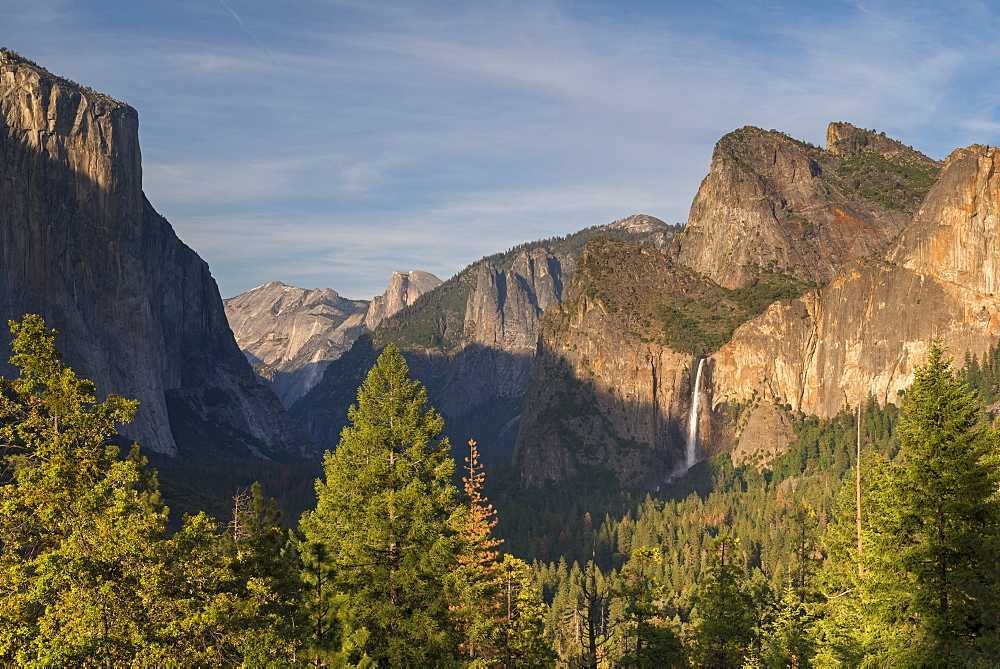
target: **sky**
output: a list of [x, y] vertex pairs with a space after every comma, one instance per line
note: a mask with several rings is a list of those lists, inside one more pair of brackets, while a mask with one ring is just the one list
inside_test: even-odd
[[640, 213], [683, 223], [719, 137], [746, 124], [776, 130], [821, 146], [831, 120], [876, 129], [937, 159], [972, 143], [1000, 145], [1000, 10], [974, 1], [641, 0], [133, 0], [126, 2], [59, 0], [0, 0], [0, 43], [50, 70], [129, 104], [139, 111], [144, 193], [180, 236], [208, 262], [225, 298], [274, 280], [306, 288], [332, 288], [347, 298], [366, 299], [384, 291], [392, 270], [425, 270], [445, 279], [481, 257], [536, 239], [566, 234]]

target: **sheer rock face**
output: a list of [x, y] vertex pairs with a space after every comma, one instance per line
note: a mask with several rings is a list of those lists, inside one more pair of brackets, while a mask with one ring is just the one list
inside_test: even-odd
[[260, 382], [272, 388], [286, 407], [290, 407], [319, 382], [330, 363], [345, 353], [361, 335], [377, 326], [381, 321], [414, 302], [419, 296], [441, 283], [434, 275], [422, 271], [400, 272], [392, 273], [387, 291], [370, 301], [345, 299], [331, 289], [306, 290], [276, 282], [269, 283], [225, 301], [226, 314], [238, 344], [254, 367]]
[[227, 319], [239, 345], [261, 379], [274, 390], [285, 406], [289, 406], [318, 382], [330, 361], [342, 355], [365, 329], [364, 317], [370, 303], [346, 299], [330, 289], [305, 290], [275, 281], [224, 301]]
[[[775, 404], [826, 417], [874, 397], [880, 403], [898, 402], [898, 393], [912, 384], [914, 367], [923, 363], [932, 337], [940, 336], [958, 361], [967, 352], [982, 356], [1000, 336], [1000, 292], [996, 288], [1000, 255], [1000, 181], [996, 178], [999, 149], [975, 146], [952, 153], [912, 221], [882, 254], [846, 261], [823, 287], [808, 291], [798, 299], [777, 301], [760, 315], [737, 328], [729, 341], [707, 357], [700, 396], [708, 407], [697, 427], [701, 456], [732, 450], [735, 459], [757, 463], [780, 452], [793, 437]], [[624, 482], [663, 479], [679, 459], [686, 439], [697, 358], [678, 354], [662, 344], [662, 336], [632, 323], [640, 309], [609, 309], [599, 298], [586, 295], [579, 271], [561, 309], [545, 313], [539, 358], [525, 402], [518, 448], [522, 478], [529, 483], [571, 477], [581, 464], [604, 466]], [[676, 257], [672, 271], [666, 258], [644, 283], [622, 284], [643, 304], [655, 304], [663, 291], [697, 295], [697, 284], [682, 280]], [[866, 154], [856, 128], [836, 127], [830, 142], [841, 156]], [[919, 164], [923, 160], [898, 143], [867, 132], [867, 138], [892, 158]], [[555, 418], [569, 412], [577, 422], [560, 428]], [[742, 210], [744, 194], [734, 193], [728, 207]], [[800, 172], [805, 163], [791, 161], [785, 168]], [[615, 445], [606, 435], [616, 435], [624, 441]], [[752, 246], [758, 242], [743, 238], [736, 242]], [[626, 448], [628, 439], [637, 443], [633, 452]], [[923, 162], [933, 173], [938, 164]]]
[[525, 351], [532, 354], [537, 344], [539, 317], [545, 308], [560, 301], [562, 289], [561, 281], [562, 269], [559, 259], [544, 248], [520, 254], [506, 271], [491, 262], [483, 262], [478, 269], [475, 287], [469, 298], [465, 316], [465, 332], [472, 342], [508, 351]]
[[898, 391], [912, 384], [914, 364], [922, 364], [931, 338], [941, 336], [952, 354], [960, 357], [965, 351], [982, 356], [1000, 335], [1000, 300], [996, 299], [1000, 195], [996, 172], [998, 149], [978, 146], [954, 151], [916, 216], [886, 255], [886, 261], [859, 262], [821, 290], [793, 302], [775, 304], [762, 317], [738, 330], [732, 341], [715, 355], [715, 402], [745, 398], [753, 389], [808, 413], [831, 416], [846, 404], [854, 405], [872, 395], [881, 403], [896, 401]]
[[[831, 280], [844, 265], [852, 260], [883, 252], [909, 219], [905, 213], [890, 211], [873, 202], [845, 194], [837, 169], [849, 149], [863, 142], [859, 139], [851, 143], [839, 138], [849, 135], [872, 139], [864, 148], [869, 151], [905, 149], [900, 143], [842, 124], [832, 124], [829, 138], [835, 150], [825, 150], [799, 142], [779, 132], [746, 127], [724, 136], [715, 147], [711, 168], [695, 197], [684, 233], [677, 237], [675, 245], [678, 260], [729, 288], [742, 286], [755, 275], [755, 267], [776, 266], [801, 279], [821, 284]], [[932, 166], [933, 161], [910, 150]]]
[[808, 413], [831, 417], [846, 405], [855, 406], [873, 396], [881, 403], [896, 402], [898, 392], [912, 384], [914, 365], [922, 364], [932, 337], [941, 335], [954, 355], [967, 351], [982, 355], [996, 339], [1000, 320], [1000, 304], [989, 296], [879, 261], [855, 265], [825, 288], [797, 300], [774, 304], [765, 314], [737, 331], [732, 341], [713, 356], [713, 403], [747, 401], [754, 392], [766, 399], [784, 403]]
[[543, 311], [561, 301], [586, 238], [601, 234], [616, 234], [664, 249], [670, 245], [675, 228], [651, 216], [634, 215], [600, 228], [589, 229], [563, 239], [544, 240], [482, 259], [443, 283], [420, 300], [382, 322], [371, 338], [361, 338], [350, 352], [330, 366], [321, 382], [293, 406], [290, 412], [316, 443], [325, 448], [334, 446], [354, 395], [341, 391], [345, 387], [355, 388], [363, 379], [366, 364], [374, 359], [373, 351], [392, 341], [400, 347], [409, 362], [412, 374], [428, 387], [431, 403], [444, 413], [453, 444], [465, 443], [470, 436], [479, 442], [484, 457], [508, 464], [513, 453], [519, 425], [522, 400], [532, 375]]
[[928, 196], [913, 222], [905, 231], [888, 255], [892, 261], [919, 274], [926, 275], [985, 294], [1000, 295], [1000, 172], [1000, 149], [976, 145], [965, 149], [958, 149], [950, 155], [937, 185]]
[[385, 292], [380, 296], [374, 297], [364, 319], [366, 327], [370, 330], [374, 330], [384, 319], [397, 313], [405, 307], [414, 303], [419, 296], [440, 285], [442, 281], [432, 274], [417, 270], [407, 272], [395, 271], [391, 275], [389, 284]]
[[[272, 392], [258, 386], [227, 325], [218, 291], [205, 263], [177, 238], [167, 221], [155, 212], [142, 193], [137, 114], [133, 108], [54, 76], [7, 51], [0, 56], [0, 316], [13, 319], [36, 312], [61, 333], [58, 343], [68, 364], [80, 375], [94, 380], [101, 392], [112, 392], [141, 401], [136, 421], [122, 429], [126, 436], [159, 453], [178, 453], [168, 414], [168, 398], [185, 403], [193, 412], [243, 436], [260, 451], [300, 454], [307, 442], [288, 419]], [[206, 391], [215, 398], [214, 409], [203, 402]], [[5, 365], [5, 376], [15, 372]]]
[[[711, 282], [676, 264], [656, 249], [633, 247], [624, 261], [611, 265], [602, 262], [596, 271], [588, 261], [598, 250], [588, 245], [563, 304], [549, 310], [544, 316], [537, 356], [523, 406], [516, 455], [525, 483], [535, 484], [574, 476], [582, 466], [598, 465], [610, 469], [623, 485], [652, 484], [659, 473], [670, 470], [683, 456], [683, 447], [693, 383], [692, 357], [656, 343], [655, 325], [640, 315], [640, 311], [606, 299], [597, 289], [609, 268], [614, 275], [616, 297], [626, 293], [651, 301], [670, 291], [698, 293]], [[629, 250], [629, 245], [612, 245]]]

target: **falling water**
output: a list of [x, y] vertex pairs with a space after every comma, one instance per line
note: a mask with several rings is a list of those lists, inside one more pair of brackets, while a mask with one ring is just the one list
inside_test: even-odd
[[698, 420], [700, 404], [700, 388], [703, 368], [706, 358], [702, 357], [699, 362], [693, 392], [691, 410], [688, 429], [688, 436], [686, 448], [686, 457], [685, 468], [689, 469], [696, 464], [697, 460], [698, 450], [697, 446]]

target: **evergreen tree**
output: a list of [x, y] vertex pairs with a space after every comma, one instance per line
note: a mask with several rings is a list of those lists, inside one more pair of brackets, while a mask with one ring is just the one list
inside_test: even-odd
[[131, 458], [120, 460], [113, 439], [116, 424], [130, 421], [138, 404], [113, 395], [97, 403], [95, 384], [80, 378], [63, 363], [55, 343], [56, 331], [47, 328], [40, 317], [28, 315], [19, 323], [9, 322], [14, 335], [12, 364], [21, 368], [17, 380], [0, 380], [0, 442], [3, 446], [0, 498], [0, 656], [6, 665], [42, 665], [127, 664], [157, 636], [147, 611], [156, 605], [148, 586], [148, 576], [158, 568], [157, 542], [165, 529], [166, 510], [159, 501], [155, 479], [143, 471], [143, 462], [134, 448]]
[[748, 588], [746, 571], [736, 555], [740, 540], [730, 536], [721, 536], [715, 540], [712, 557], [698, 585], [696, 604], [697, 619], [694, 627], [693, 640], [693, 656], [700, 665], [720, 669], [741, 666], [751, 647], [754, 635], [755, 615], [755, 604]]
[[685, 662], [685, 653], [680, 639], [673, 629], [666, 624], [667, 612], [663, 603], [665, 590], [653, 573], [653, 569], [660, 561], [660, 555], [649, 548], [642, 547], [634, 550], [629, 561], [622, 570], [622, 581], [615, 593], [623, 606], [623, 628], [619, 634], [622, 655], [618, 662], [619, 666], [644, 668], [682, 666]]
[[499, 569], [502, 576], [502, 595], [505, 600], [501, 612], [503, 616], [499, 630], [503, 645], [501, 661], [492, 666], [502, 666], [508, 669], [546, 667], [555, 666], [556, 656], [550, 640], [545, 633], [545, 621], [547, 609], [537, 588], [532, 584], [530, 567], [524, 561], [505, 554]]
[[463, 655], [473, 661], [473, 665], [491, 666], [491, 663], [503, 655], [503, 644], [499, 634], [498, 624], [501, 618], [501, 592], [503, 584], [496, 547], [503, 542], [494, 538], [491, 533], [496, 524], [496, 512], [483, 495], [484, 475], [475, 440], [469, 440], [470, 453], [466, 460], [468, 473], [463, 479], [466, 501], [456, 519], [458, 548], [457, 563], [448, 580], [451, 618], [464, 637], [460, 649]]
[[229, 630], [245, 663], [261, 666], [294, 658], [299, 642], [300, 628], [296, 607], [300, 587], [298, 555], [281, 526], [281, 512], [277, 510], [273, 499], [265, 499], [260, 483], [254, 483], [249, 492], [235, 496], [232, 520], [221, 540], [233, 574], [235, 619], [237, 623]]
[[901, 461], [882, 468], [884, 479], [874, 482], [866, 504], [871, 506], [864, 538], [863, 573], [860, 584], [861, 612], [874, 641], [874, 647], [888, 662], [961, 664], [997, 657], [1000, 571], [1000, 468], [997, 434], [986, 419], [974, 392], [956, 379], [938, 341], [932, 343], [926, 364], [916, 370], [914, 383], [905, 396], [898, 433], [901, 444]]
[[316, 542], [325, 547], [325, 560], [329, 562], [337, 595], [336, 610], [342, 640], [351, 640], [347, 661], [356, 662], [365, 658], [395, 666], [425, 666], [446, 661], [457, 654], [458, 638], [451, 624], [445, 590], [446, 575], [455, 565], [456, 539], [450, 527], [458, 508], [453, 480], [454, 468], [447, 438], [442, 438], [443, 420], [426, 402], [426, 392], [422, 385], [409, 379], [407, 366], [396, 346], [388, 345], [358, 391], [358, 402], [348, 410], [351, 424], [343, 430], [337, 449], [324, 458], [325, 479], [317, 481], [317, 509], [304, 515], [301, 524], [306, 546]]

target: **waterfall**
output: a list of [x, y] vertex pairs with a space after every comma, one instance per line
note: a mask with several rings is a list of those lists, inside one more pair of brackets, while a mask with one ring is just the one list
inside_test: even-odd
[[700, 390], [703, 368], [706, 358], [702, 357], [699, 362], [696, 375], [693, 392], [691, 410], [688, 429], [688, 436], [686, 448], [686, 459], [685, 466], [688, 470], [697, 463], [698, 449], [698, 421], [700, 405]]

